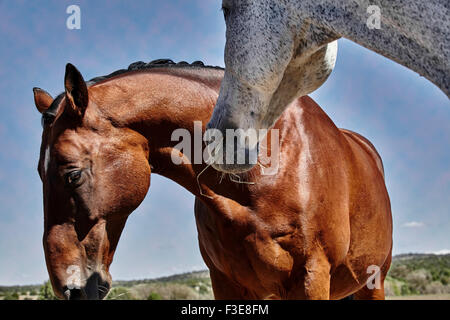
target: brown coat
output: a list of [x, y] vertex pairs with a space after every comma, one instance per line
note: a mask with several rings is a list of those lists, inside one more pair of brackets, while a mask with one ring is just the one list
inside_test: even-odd
[[[339, 299], [353, 293], [359, 298], [384, 298], [383, 282], [391, 261], [392, 237], [392, 222], [389, 198], [385, 185], [381, 159], [369, 141], [354, 132], [338, 129], [314, 101], [305, 96], [292, 103], [273, 127], [280, 130], [280, 165], [277, 175], [262, 175], [258, 166], [240, 177], [255, 184], [237, 183], [208, 167], [197, 180], [207, 164], [191, 164], [175, 165], [170, 158], [176, 142], [171, 141], [171, 133], [179, 127], [193, 131], [193, 121], [203, 121], [203, 130], [210, 117], [218, 94], [223, 71], [204, 68], [163, 68], [125, 73], [99, 82], [87, 88], [80, 73], [70, 64], [66, 70], [65, 95], [50, 108], [55, 111], [55, 119], [44, 126], [39, 170], [43, 183], [45, 224], [44, 243], [47, 265], [55, 292], [62, 298], [102, 298], [111, 285], [109, 267], [127, 217], [142, 201], [150, 184], [150, 172], [157, 173], [176, 181], [196, 196], [195, 211], [201, 253], [210, 270], [215, 297], [221, 299]], [[35, 89], [35, 101], [39, 111], [45, 114], [53, 100], [46, 92]], [[369, 290], [365, 283], [369, 277], [368, 268], [373, 265], [380, 268], [380, 289]], [[81, 269], [81, 287], [73, 289], [69, 286], [67, 268], [74, 265]]]

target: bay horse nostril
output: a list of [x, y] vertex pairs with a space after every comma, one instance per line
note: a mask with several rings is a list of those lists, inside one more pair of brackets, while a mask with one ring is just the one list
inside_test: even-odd
[[82, 289], [68, 289], [64, 291], [64, 295], [67, 301], [68, 300], [80, 300], [85, 298], [85, 295]]

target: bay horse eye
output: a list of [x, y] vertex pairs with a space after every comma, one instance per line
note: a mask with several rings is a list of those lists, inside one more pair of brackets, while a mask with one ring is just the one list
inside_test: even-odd
[[77, 171], [79, 170], [75, 171], [72, 171], [66, 174], [65, 177], [65, 181], [68, 186], [76, 186], [79, 181], [81, 177], [81, 171]]
[[51, 124], [55, 118], [55, 116], [51, 114], [47, 114], [45, 113], [42, 115], [41, 122], [42, 127], [46, 127], [44, 126]]

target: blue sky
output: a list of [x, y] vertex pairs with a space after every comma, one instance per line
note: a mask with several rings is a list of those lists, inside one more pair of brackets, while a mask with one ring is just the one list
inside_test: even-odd
[[[48, 279], [41, 241], [43, 231], [42, 186], [36, 170], [41, 136], [40, 116], [34, 107], [32, 87], [41, 87], [54, 95], [62, 92], [65, 63], [70, 62], [77, 66], [86, 79], [112, 72], [138, 60], [147, 61], [159, 58], [192, 61], [201, 60], [208, 64], [223, 66], [223, 52], [225, 41], [225, 27], [220, 9], [220, 1], [188, 0], [168, 1], [23, 1], [0, 0], [0, 107], [2, 111], [0, 119], [0, 285], [39, 283]], [[340, 40], [336, 68], [326, 83], [312, 95], [338, 126], [357, 131], [371, 140], [383, 158], [394, 220], [394, 253], [417, 252], [436, 252], [450, 249], [450, 103], [446, 96], [427, 80], [401, 66], [346, 40]], [[140, 207], [130, 216], [117, 250], [111, 270], [114, 279], [130, 279], [147, 278], [206, 268], [199, 254], [193, 210], [193, 196], [170, 180], [154, 175], [149, 193]], [[66, 25], [66, 8], [73, 3], [81, 7], [81, 30], [67, 30]]]

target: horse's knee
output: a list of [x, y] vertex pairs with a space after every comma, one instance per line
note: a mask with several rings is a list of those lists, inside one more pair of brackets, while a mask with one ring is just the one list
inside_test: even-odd
[[288, 299], [297, 299], [320, 300], [330, 300], [330, 272], [331, 266], [326, 256], [322, 251], [318, 251], [309, 257], [304, 266], [304, 273], [300, 282], [296, 287], [292, 289], [288, 295]]

